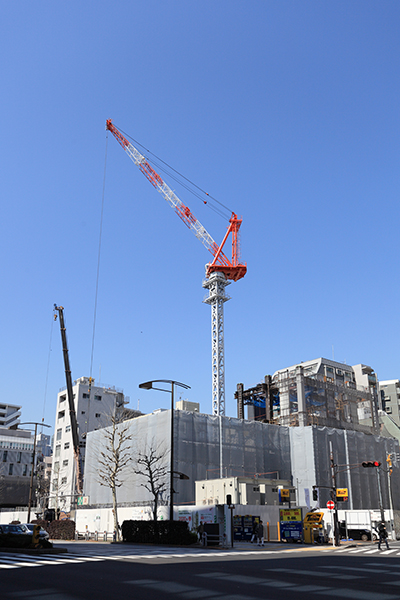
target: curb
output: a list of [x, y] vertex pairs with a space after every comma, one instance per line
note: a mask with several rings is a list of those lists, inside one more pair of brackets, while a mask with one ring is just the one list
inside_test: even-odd
[[68, 549], [64, 548], [46, 548], [48, 549], [42, 548], [10, 548], [0, 547], [0, 553], [26, 554], [30, 554], [34, 555], [41, 554], [55, 554], [68, 553]]

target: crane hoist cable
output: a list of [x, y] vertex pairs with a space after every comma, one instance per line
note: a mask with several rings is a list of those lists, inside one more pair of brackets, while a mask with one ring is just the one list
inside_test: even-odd
[[98, 251], [97, 268], [95, 293], [94, 312], [93, 318], [92, 341], [91, 352], [90, 369], [88, 393], [88, 415], [86, 423], [86, 434], [89, 430], [90, 406], [92, 382], [94, 381], [92, 376], [93, 370], [93, 364], [95, 340], [95, 334], [97, 311], [98, 289], [99, 285], [100, 263], [101, 256], [102, 236], [105, 194], [106, 172], [107, 160], [108, 138], [108, 130], [107, 132], [106, 139], [105, 158], [104, 162], [103, 183], [102, 195], [101, 210], [100, 225]]
[[[50, 335], [49, 346], [47, 364], [46, 372], [45, 385], [44, 398], [43, 405], [42, 422], [44, 422], [47, 396], [48, 382], [50, 363], [51, 354], [52, 350], [52, 336], [53, 330], [54, 318], [52, 318], [51, 323]], [[43, 426], [42, 429], [43, 431]]]

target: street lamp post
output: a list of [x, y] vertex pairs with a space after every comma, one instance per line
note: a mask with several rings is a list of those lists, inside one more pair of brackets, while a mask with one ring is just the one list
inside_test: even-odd
[[28, 511], [27, 522], [30, 523], [30, 517], [32, 500], [33, 484], [33, 480], [35, 465], [36, 443], [37, 431], [37, 427], [40, 426], [51, 427], [51, 426], [43, 423], [31, 422], [27, 422], [23, 423], [19, 423], [19, 425], [35, 425], [34, 442], [32, 458], [32, 467], [30, 481], [29, 495], [28, 506]]
[[[174, 385], [179, 386], [185, 389], [190, 389], [190, 386], [186, 385], [186, 384], [171, 380], [153, 380], [139, 384], [139, 388], [144, 389], [151, 389], [171, 393], [171, 429], [170, 452], [170, 521], [173, 521], [173, 497], [174, 491], [173, 487], [174, 467]], [[171, 385], [171, 390], [155, 387], [154, 387], [153, 383], [166, 383]]]

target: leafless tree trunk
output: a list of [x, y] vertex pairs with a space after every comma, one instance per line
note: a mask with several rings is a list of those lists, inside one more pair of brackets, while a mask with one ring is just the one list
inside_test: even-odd
[[123, 474], [131, 460], [131, 446], [130, 442], [132, 437], [129, 433], [130, 428], [128, 423], [123, 421], [123, 416], [120, 412], [110, 417], [111, 425], [103, 430], [103, 434], [105, 439], [105, 444], [99, 449], [98, 468], [98, 481], [100, 485], [110, 488], [112, 493], [113, 510], [114, 520], [114, 529], [118, 541], [120, 538], [118, 515], [117, 490], [124, 482]]
[[152, 495], [152, 506], [153, 520], [156, 527], [157, 524], [157, 511], [161, 494], [168, 489], [168, 480], [169, 466], [166, 462], [166, 458], [167, 452], [161, 447], [154, 444], [149, 444], [143, 451], [139, 451], [134, 472], [143, 478], [144, 482], [140, 484]]

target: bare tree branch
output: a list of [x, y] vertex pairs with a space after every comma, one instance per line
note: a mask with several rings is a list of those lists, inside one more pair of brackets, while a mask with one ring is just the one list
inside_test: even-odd
[[157, 511], [161, 496], [168, 488], [168, 479], [169, 467], [165, 460], [168, 452], [159, 445], [158, 446], [153, 442], [142, 450], [138, 452], [138, 456], [134, 470], [135, 474], [140, 476], [145, 480], [140, 484], [152, 495], [152, 507], [153, 519], [156, 524], [157, 521]]
[[120, 539], [118, 518], [117, 511], [117, 488], [121, 487], [125, 481], [126, 471], [129, 464], [132, 460], [131, 453], [131, 446], [132, 436], [130, 433], [130, 425], [124, 419], [130, 414], [124, 410], [119, 410], [110, 416], [111, 425], [103, 430], [103, 444], [98, 454], [98, 467], [96, 479], [101, 486], [110, 487], [113, 500], [114, 529], [118, 541]]

